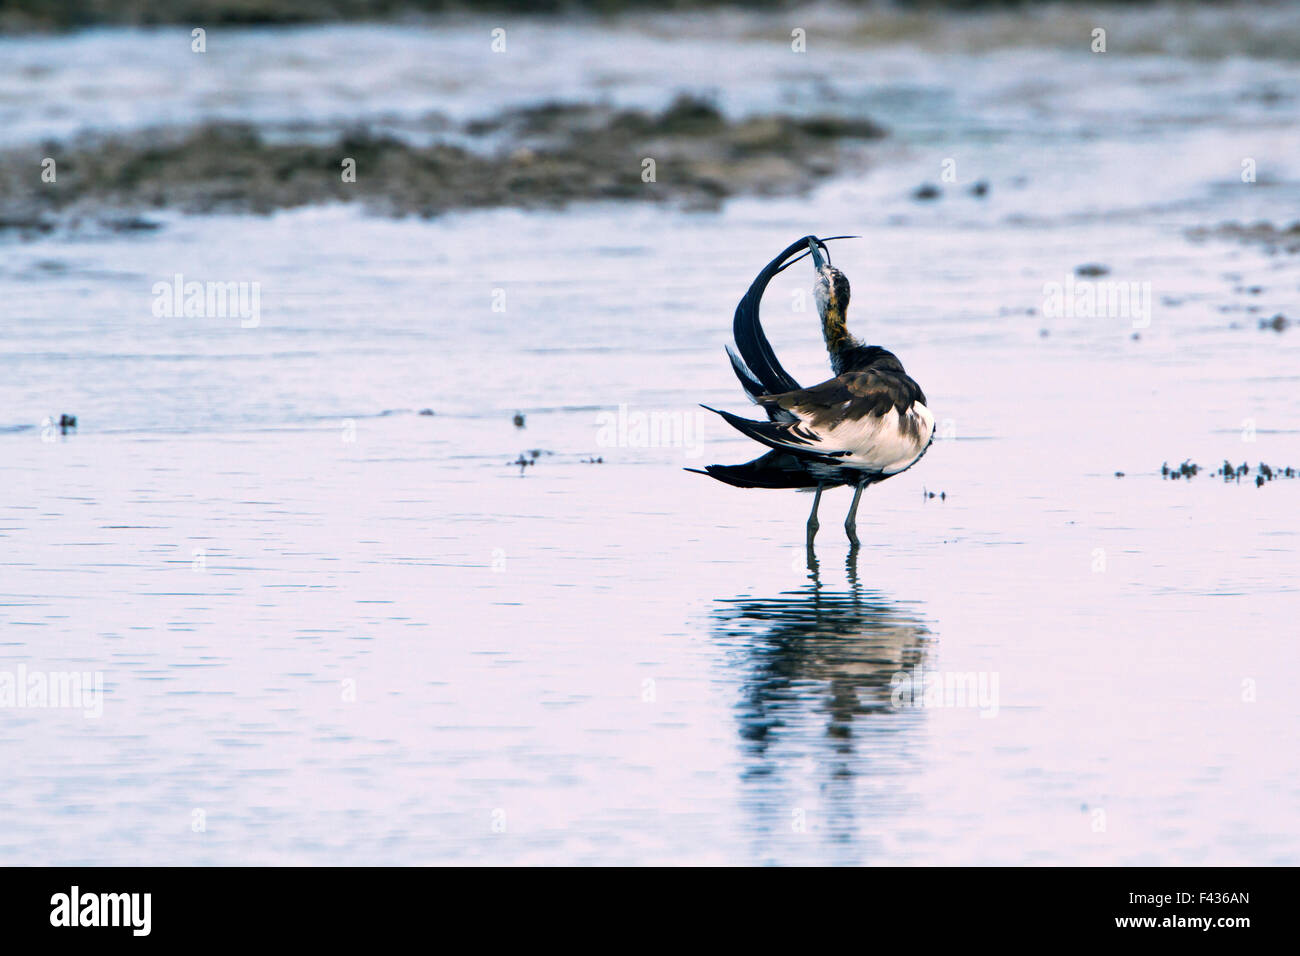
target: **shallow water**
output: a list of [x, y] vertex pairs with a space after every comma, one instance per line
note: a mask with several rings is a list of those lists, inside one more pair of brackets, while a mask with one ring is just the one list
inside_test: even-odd
[[[6, 243], [0, 270], [0, 669], [102, 672], [103, 716], [72, 709], [5, 709], [0, 750], [11, 777], [0, 802], [0, 861], [62, 863], [1300, 863], [1300, 770], [1294, 750], [1300, 482], [1161, 481], [1161, 461], [1300, 463], [1300, 336], [1257, 329], [1258, 319], [1296, 310], [1300, 266], [1251, 246], [1187, 240], [1186, 227], [1293, 212], [1300, 172], [1292, 112], [1251, 91], [1292, 88], [1291, 64], [1117, 56], [1083, 93], [1088, 57], [1043, 46], [964, 72], [923, 46], [884, 50], [830, 82], [896, 131], [869, 168], [834, 179], [807, 199], [736, 199], [715, 215], [618, 204], [389, 222], [337, 207], [256, 217], [167, 217], [157, 233]], [[914, 469], [867, 492], [859, 522], [863, 551], [850, 563], [839, 526], [848, 493], [826, 494], [814, 568], [801, 547], [806, 495], [737, 491], [680, 469], [753, 457], [753, 447], [694, 403], [745, 410], [722, 351], [736, 298], [770, 255], [806, 232], [864, 234], [833, 249], [853, 285], [855, 330], [896, 351], [927, 392], [942, 437]], [[1045, 282], [1064, 282], [1082, 262], [1106, 263], [1109, 280], [1151, 284], [1150, 319], [1043, 316]], [[812, 311], [796, 311], [809, 274], [796, 265], [772, 285], [764, 314], [779, 355], [805, 385], [826, 374]], [[259, 324], [244, 329], [238, 317], [156, 318], [153, 286], [174, 276], [261, 284]], [[896, 707], [898, 673], [975, 674], [995, 696], [973, 706]], [[931, 206], [907, 198], [954, 156], [960, 184], [989, 180], [984, 201], [952, 187]], [[621, 36], [586, 26], [583, 69], [619, 62]], [[149, 33], [118, 32], [38, 42], [97, 51], [151, 42]], [[382, 27], [301, 31], [347, 51]], [[635, 424], [654, 411], [676, 429], [652, 443]], [[74, 435], [40, 425], [63, 411], [79, 415]], [[1011, 83], [1008, 63], [1062, 78]], [[408, 89], [412, 115], [447, 105]], [[1258, 159], [1260, 183], [1239, 182], [1241, 156]], [[269, 48], [282, 33], [251, 31], [246, 42]], [[715, 58], [689, 59], [708, 85]], [[736, 110], [754, 89], [726, 86]], [[872, 70], [899, 72], [892, 94]]]

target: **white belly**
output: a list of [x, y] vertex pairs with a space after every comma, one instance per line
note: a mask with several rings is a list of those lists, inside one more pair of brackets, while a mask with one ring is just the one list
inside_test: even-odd
[[934, 431], [934, 418], [928, 408], [917, 401], [901, 415], [893, 407], [882, 417], [868, 416], [855, 420], [845, 420], [826, 430], [819, 430], [817, 444], [826, 450], [849, 451], [840, 460], [844, 465], [887, 475], [897, 474], [912, 465], [928, 447]]

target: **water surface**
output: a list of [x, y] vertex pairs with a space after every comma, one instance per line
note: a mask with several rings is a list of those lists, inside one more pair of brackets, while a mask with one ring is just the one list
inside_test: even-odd
[[[584, 24], [576, 57], [547, 56], [520, 39], [518, 72], [452, 88], [478, 50], [481, 24], [468, 22], [434, 35], [380, 26], [237, 32], [207, 79], [182, 70], [152, 32], [111, 31], [7, 44], [1, 110], [11, 141], [69, 134], [96, 118], [115, 130], [230, 111], [265, 123], [483, 110], [544, 95], [667, 99], [679, 88], [713, 90], [737, 113], [774, 101], [865, 112], [894, 129], [871, 163], [800, 199], [737, 199], [715, 214], [624, 204], [385, 221], [342, 206], [255, 217], [170, 217], [154, 233], [5, 243], [0, 273], [0, 667], [102, 672], [103, 717], [56, 709], [3, 711], [0, 744], [10, 783], [0, 797], [0, 859], [10, 863], [853, 863], [1232, 864], [1300, 862], [1295, 633], [1300, 482], [1162, 481], [1161, 461], [1300, 463], [1300, 335], [1259, 330], [1258, 320], [1297, 307], [1298, 263], [1250, 245], [1188, 241], [1187, 228], [1293, 211], [1299, 181], [1293, 62], [1150, 54], [1105, 60], [1048, 44], [984, 53], [846, 42], [781, 74], [746, 67], [789, 62], [788, 45], [737, 28], [753, 61], [718, 59], [713, 39], [641, 38], [646, 51], [676, 51], [674, 82], [628, 53], [628, 32]], [[753, 457], [754, 448], [695, 403], [745, 410], [722, 350], [736, 298], [775, 250], [808, 233], [862, 233], [834, 250], [853, 285], [852, 328], [896, 352], [925, 389], [942, 435], [918, 467], [867, 492], [858, 524], [865, 547], [851, 562], [839, 528], [847, 492], [826, 494], [814, 567], [801, 548], [806, 496], [735, 490], [680, 469]], [[1150, 318], [1044, 316], [1044, 289], [1089, 261], [1108, 266], [1107, 280], [1151, 284]], [[764, 313], [779, 355], [805, 385], [827, 374], [813, 313], [796, 310], [811, 275], [795, 266], [773, 284]], [[260, 324], [245, 329], [237, 317], [156, 318], [152, 288], [175, 276], [261, 284]], [[997, 707], [896, 707], [897, 674], [996, 675]], [[606, 426], [622, 414], [667, 413], [682, 431], [650, 446]], [[86, 102], [66, 94], [98, 58], [125, 65]], [[908, 195], [955, 157], [959, 182], [928, 206]], [[371, 99], [345, 67], [378, 43]], [[31, 109], [33, 63], [46, 65], [52, 113]], [[41, 426], [64, 411], [79, 416], [75, 435]], [[306, 82], [337, 63], [339, 91]], [[1259, 182], [1240, 182], [1241, 157], [1257, 159]], [[228, 64], [260, 64], [232, 88]], [[145, 110], [140, 84], [166, 86]]]

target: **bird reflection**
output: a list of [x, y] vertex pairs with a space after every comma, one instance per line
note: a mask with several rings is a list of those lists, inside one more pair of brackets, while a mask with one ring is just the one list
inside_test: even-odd
[[769, 598], [724, 598], [715, 602], [714, 634], [734, 651], [730, 663], [743, 673], [736, 711], [741, 747], [742, 779], [751, 786], [746, 800], [755, 812], [754, 835], [766, 839], [798, 830], [804, 806], [816, 804], [818, 817], [807, 825], [834, 839], [855, 843], [859, 815], [885, 815], [901, 809], [907, 798], [899, 778], [914, 761], [914, 732], [924, 715], [916, 710], [896, 711], [891, 705], [894, 675], [921, 665], [936, 639], [919, 617], [881, 593], [860, 587], [855, 548], [846, 564], [847, 589], [824, 588], [815, 554], [808, 552], [809, 580], [804, 587]]

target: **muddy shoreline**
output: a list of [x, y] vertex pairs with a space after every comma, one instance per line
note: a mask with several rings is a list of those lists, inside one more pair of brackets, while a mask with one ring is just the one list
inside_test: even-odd
[[430, 116], [428, 128], [443, 130], [434, 143], [424, 146], [365, 128], [293, 139], [246, 124], [208, 124], [185, 130], [157, 130], [123, 136], [90, 136], [69, 144], [46, 143], [0, 154], [0, 234], [26, 238], [88, 224], [118, 232], [154, 228], [149, 211], [170, 210], [188, 213], [260, 213], [327, 202], [359, 202], [376, 215], [432, 217], [453, 210], [494, 207], [557, 208], [576, 201], [603, 200], [674, 203], [691, 208], [714, 208], [728, 196], [798, 194], [826, 177], [867, 160], [867, 144], [887, 134], [869, 119], [772, 115], [730, 120], [705, 100], [682, 96], [661, 113], [556, 103], [505, 112], [495, 117], [458, 125]]

